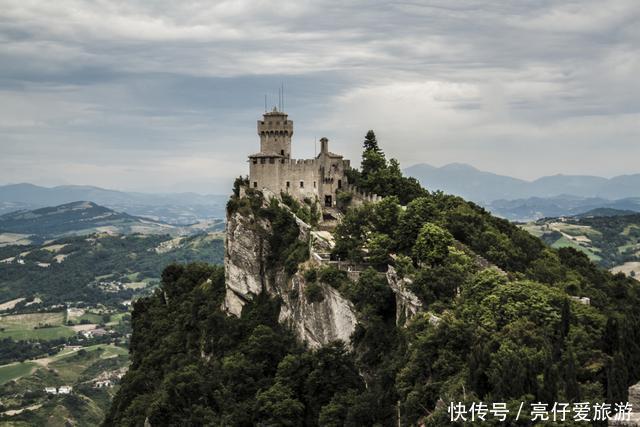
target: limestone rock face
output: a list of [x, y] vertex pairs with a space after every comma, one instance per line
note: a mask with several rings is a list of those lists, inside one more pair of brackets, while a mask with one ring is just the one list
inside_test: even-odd
[[386, 275], [388, 283], [395, 295], [396, 301], [396, 324], [400, 326], [404, 324], [418, 313], [422, 311], [423, 307], [419, 298], [406, 286], [412, 282], [407, 278], [400, 278], [396, 270], [392, 266], [388, 266], [388, 269]]
[[337, 290], [328, 285], [320, 284], [322, 291], [321, 301], [309, 302], [305, 295], [305, 289], [308, 285], [301, 274], [297, 273], [289, 282], [290, 288], [286, 294], [281, 295], [284, 302], [282, 306], [279, 319], [281, 323], [286, 324], [296, 333], [298, 337], [311, 347], [316, 348], [336, 340], [341, 340], [349, 345], [351, 335], [354, 331], [357, 321], [353, 304], [340, 295]]
[[[223, 309], [231, 315], [241, 316], [243, 306], [264, 290], [272, 296], [281, 298], [282, 303], [278, 321], [289, 326], [299, 338], [313, 348], [321, 346], [335, 340], [341, 340], [348, 344], [357, 323], [354, 306], [336, 290], [327, 285], [321, 284], [321, 297], [311, 302], [306, 298], [305, 289], [308, 285], [300, 272], [289, 278], [282, 268], [274, 270], [273, 266], [268, 266], [266, 260], [270, 250], [267, 237], [271, 231], [271, 225], [267, 220], [257, 219], [253, 216], [236, 212], [228, 216], [225, 246], [225, 275], [226, 291]], [[310, 226], [297, 218], [301, 241], [308, 241], [310, 233]]]
[[244, 216], [237, 211], [227, 218], [227, 228], [225, 240], [225, 259], [224, 257], [226, 291], [223, 309], [229, 313], [239, 317], [245, 303], [255, 295], [259, 294], [265, 285], [265, 239], [257, 230], [270, 231], [270, 224], [266, 221]]

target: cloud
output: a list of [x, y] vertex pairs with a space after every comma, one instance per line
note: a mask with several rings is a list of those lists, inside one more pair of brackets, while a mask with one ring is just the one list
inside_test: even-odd
[[450, 1], [441, 0], [389, 2], [360, 0], [315, 2], [246, 0], [218, 1], [60, 1], [0, 0], [0, 126], [1, 138], [0, 181], [74, 182], [133, 189], [148, 189], [177, 182], [204, 187], [246, 171], [245, 156], [256, 147], [255, 125], [268, 92], [274, 105], [276, 88], [284, 81], [287, 91], [287, 109], [295, 122], [294, 151], [301, 156], [313, 155], [313, 139], [324, 135], [330, 137], [333, 149], [358, 159], [362, 135], [368, 128], [375, 128], [389, 153], [404, 163], [465, 161], [486, 169], [528, 178], [555, 172], [612, 174], [638, 172], [638, 116], [640, 112], [640, 5], [634, 0], [556, 2]]

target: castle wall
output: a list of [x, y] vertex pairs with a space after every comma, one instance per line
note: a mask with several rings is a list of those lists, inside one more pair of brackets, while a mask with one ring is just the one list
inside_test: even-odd
[[250, 159], [250, 187], [260, 189], [267, 188], [275, 193], [284, 192], [288, 193], [300, 200], [307, 198], [314, 200], [319, 196], [320, 177], [319, 174], [319, 166], [316, 160], [276, 159], [271, 163], [271, 159], [265, 159], [263, 164], [262, 159], [258, 159], [255, 164]]
[[346, 186], [345, 170], [349, 167], [349, 161], [325, 157], [320, 159], [293, 159], [259, 158], [250, 159], [250, 187], [258, 189], [266, 188], [276, 193], [285, 192], [290, 194], [300, 200], [307, 198], [313, 200], [317, 199], [324, 205], [324, 195], [332, 195], [332, 204], [336, 205], [335, 195], [337, 190]]

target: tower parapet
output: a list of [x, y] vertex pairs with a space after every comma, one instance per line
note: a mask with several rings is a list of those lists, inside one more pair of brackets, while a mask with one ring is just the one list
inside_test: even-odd
[[257, 125], [257, 131], [260, 138], [260, 150], [261, 154], [270, 155], [274, 155], [286, 158], [290, 158], [291, 154], [291, 140], [293, 133], [293, 122], [289, 120], [287, 114], [278, 110], [274, 107], [273, 111], [265, 113], [262, 120], [258, 120]]

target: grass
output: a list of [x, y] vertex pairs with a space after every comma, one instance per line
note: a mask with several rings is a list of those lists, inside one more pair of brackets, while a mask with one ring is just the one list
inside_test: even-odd
[[625, 228], [622, 233], [623, 235], [628, 236], [634, 228], [635, 229], [640, 229], [640, 225], [635, 224], [631, 224], [626, 227]]
[[12, 338], [15, 340], [51, 340], [66, 337], [70, 337], [76, 334], [71, 328], [64, 326], [55, 326], [57, 327], [42, 328], [38, 329], [6, 330], [0, 332], [0, 339], [8, 338]]
[[[75, 382], [82, 374], [85, 370], [95, 363], [97, 359], [105, 359], [122, 355], [127, 355], [128, 351], [123, 348], [110, 345], [96, 345], [83, 348], [85, 353], [81, 354], [78, 352], [69, 353], [59, 356], [55, 356], [53, 361], [48, 366], [55, 370], [59, 377], [64, 382]], [[99, 354], [95, 354], [99, 350], [103, 351]]]
[[122, 321], [124, 316], [130, 313], [118, 313], [111, 315], [110, 320], [107, 324], [109, 326], [114, 326], [120, 324]]
[[48, 325], [52, 325], [54, 326], [63, 324], [65, 315], [64, 312], [55, 312], [51, 313], [35, 313], [23, 314], [0, 316], [0, 328], [11, 329], [32, 329], [37, 326]]
[[575, 242], [566, 238], [565, 235], [550, 245], [554, 248], [570, 247], [577, 250], [582, 252], [588, 256], [590, 260], [596, 262], [602, 259], [600, 256], [595, 253], [598, 249], [592, 248], [590, 249], [578, 244]]
[[[30, 340], [35, 339], [50, 340], [65, 337], [69, 337], [76, 334], [73, 330], [64, 325], [65, 316], [64, 312], [56, 312], [54, 313], [36, 313], [13, 315], [0, 316], [0, 339], [11, 337], [16, 340]], [[41, 327], [45, 325], [49, 325], [52, 327]]]
[[33, 362], [29, 362], [19, 363], [20, 362], [6, 365], [0, 366], [0, 385], [10, 381], [24, 376], [29, 375], [36, 369], [37, 365]]
[[626, 251], [630, 249], [635, 250], [633, 249], [640, 248], [640, 244], [638, 243], [629, 243], [618, 247], [618, 251], [621, 253]]
[[90, 312], [85, 312], [83, 315], [78, 318], [77, 317], [77, 322], [80, 323], [80, 321], [85, 320], [89, 322], [90, 323], [100, 324], [102, 321], [102, 315]]

